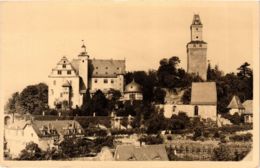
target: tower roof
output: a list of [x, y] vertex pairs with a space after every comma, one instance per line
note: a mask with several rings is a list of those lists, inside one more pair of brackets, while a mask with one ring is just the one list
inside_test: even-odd
[[141, 84], [140, 86], [138, 83], [137, 84], [133, 78], [132, 82], [130, 82], [130, 83], [126, 85], [125, 89], [125, 93], [135, 93], [138, 92], [136, 93], [142, 92]]
[[233, 96], [233, 97], [227, 108], [236, 109], [244, 109], [244, 107], [241, 102], [238, 96], [234, 95], [236, 96]]
[[199, 14], [194, 14], [193, 18], [192, 25], [202, 25]]

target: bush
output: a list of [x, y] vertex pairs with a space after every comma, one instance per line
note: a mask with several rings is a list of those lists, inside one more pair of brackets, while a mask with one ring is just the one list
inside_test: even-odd
[[250, 133], [246, 133], [248, 134], [236, 135], [232, 136], [231, 135], [230, 140], [235, 141], [252, 141], [252, 134]]
[[156, 144], [162, 144], [163, 142], [163, 138], [159, 135], [155, 136], [149, 136], [143, 137], [139, 139], [140, 142], [144, 142], [149, 145]]

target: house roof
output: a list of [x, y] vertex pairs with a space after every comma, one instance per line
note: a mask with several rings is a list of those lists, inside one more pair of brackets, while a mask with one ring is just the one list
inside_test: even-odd
[[109, 59], [111, 60], [95, 59], [91, 59], [93, 60], [89, 60], [89, 66], [93, 66], [93, 72], [92, 77], [115, 77], [119, 74], [125, 74], [125, 60], [117, 60]]
[[199, 14], [194, 14], [193, 18], [192, 25], [202, 25]]
[[133, 81], [126, 85], [125, 88], [125, 93], [138, 93], [142, 92], [142, 90], [141, 85], [140, 85], [133, 80]]
[[51, 135], [44, 135], [42, 131], [43, 128], [51, 129], [55, 130], [58, 134], [63, 136], [66, 135], [66, 131], [69, 129], [73, 128], [74, 129], [80, 129], [82, 132], [83, 130], [81, 126], [77, 121], [73, 120], [34, 120], [32, 123], [32, 125], [35, 131], [39, 137], [49, 136]]
[[[89, 66], [92, 66], [93, 70], [92, 77], [115, 77], [119, 74], [125, 74], [125, 60], [120, 60], [106, 59], [108, 60], [102, 59], [90, 59], [88, 63]], [[78, 75], [79, 69], [79, 59], [74, 59], [70, 62]]]
[[115, 157], [115, 160], [122, 161], [131, 161], [129, 160], [138, 161], [161, 161], [169, 161], [166, 150], [164, 145], [146, 145], [139, 147], [137, 147], [133, 145], [118, 145], [116, 149], [114, 157]]
[[241, 102], [238, 96], [234, 95], [227, 108], [236, 109], [244, 109], [244, 107]]
[[198, 105], [216, 105], [217, 103], [217, 98], [216, 83], [214, 82], [194, 82], [192, 83], [191, 96], [191, 104]]
[[245, 109], [244, 114], [253, 114], [253, 100], [247, 100], [242, 104]]

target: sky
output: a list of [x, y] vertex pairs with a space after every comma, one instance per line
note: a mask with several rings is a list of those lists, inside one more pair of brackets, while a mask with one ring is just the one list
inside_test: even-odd
[[35, 84], [42, 82], [47, 82], [48, 76], [62, 56], [66, 56], [70, 60], [77, 57], [81, 50], [82, 40], [84, 40], [87, 47], [87, 51], [91, 58], [106, 59], [126, 59], [126, 71], [157, 69], [162, 58], [169, 58], [172, 56], [177, 56], [181, 59], [180, 67], [186, 69], [187, 60], [186, 45], [190, 40], [190, 27], [194, 13], [199, 13], [203, 26], [203, 40], [208, 43], [207, 58], [214, 65], [218, 65], [220, 69], [226, 73], [231, 72], [235, 72], [240, 65], [245, 62], [253, 63], [253, 48], [254, 32], [256, 28], [256, 22], [255, 18], [257, 9], [256, 3], [250, 2], [204, 2], [152, 1], [143, 0], [137, 1], [116, 0], [114, 1], [103, 1], [99, 0], [94, 2], [84, 1], [76, 1], [70, 2], [66, 1], [44, 2], [0, 2], [0, 62], [2, 98], [7, 99], [10, 95], [16, 91], [20, 91], [28, 85]]

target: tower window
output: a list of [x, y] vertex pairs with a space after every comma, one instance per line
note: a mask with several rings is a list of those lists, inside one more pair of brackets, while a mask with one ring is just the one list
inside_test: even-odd
[[84, 60], [81, 61], [84, 63]]
[[65, 68], [66, 68], [66, 64], [63, 64], [62, 67]]
[[58, 70], [58, 74], [61, 75], [62, 73], [62, 71], [60, 70]]
[[71, 74], [71, 70], [68, 70], [67, 73], [69, 76]]
[[104, 79], [104, 83], [108, 83], [108, 80], [106, 79]]
[[66, 62], [67, 61], [63, 61], [64, 65]]

